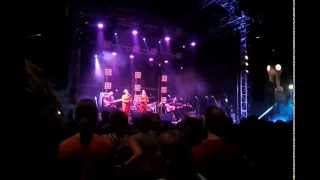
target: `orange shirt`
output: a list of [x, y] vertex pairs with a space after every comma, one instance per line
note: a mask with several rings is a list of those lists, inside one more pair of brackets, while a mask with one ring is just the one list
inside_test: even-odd
[[73, 136], [68, 138], [61, 143], [59, 149], [59, 158], [63, 160], [63, 159], [67, 159], [82, 158], [84, 154], [82, 153], [86, 152], [89, 157], [100, 158], [102, 158], [110, 154], [110, 153], [112, 149], [112, 143], [111, 139], [95, 134], [93, 136], [91, 141], [89, 145], [82, 145], [80, 141], [80, 135], [78, 132], [77, 134]]

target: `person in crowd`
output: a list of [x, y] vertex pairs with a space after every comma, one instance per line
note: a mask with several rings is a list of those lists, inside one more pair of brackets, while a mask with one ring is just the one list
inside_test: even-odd
[[112, 144], [111, 139], [101, 136], [95, 133], [95, 129], [97, 121], [98, 115], [98, 110], [94, 101], [89, 99], [82, 99], [77, 105], [75, 111], [75, 119], [79, 124], [79, 132], [72, 136], [66, 139], [60, 144], [58, 157], [60, 161], [62, 178], [71, 179], [104, 179], [110, 170], [110, 166], [109, 159], [112, 148]]
[[[240, 127], [241, 143], [243, 148], [247, 154], [248, 158], [253, 165], [252, 169], [252, 173], [255, 179], [287, 179], [291, 178], [290, 168], [290, 160], [292, 156], [292, 147], [291, 143], [292, 138], [288, 130], [287, 126], [289, 126], [279, 122], [274, 123], [265, 119], [259, 119], [255, 116], [251, 116], [244, 120], [240, 122]], [[272, 170], [268, 169], [272, 166]]]
[[[23, 91], [25, 96], [22, 103], [24, 103], [23, 108], [22, 118], [11, 122], [14, 122], [14, 128], [19, 136], [17, 140], [12, 140], [13, 144], [11, 145], [18, 145], [17, 148], [12, 148], [15, 146], [11, 146], [10, 151], [14, 152], [14, 158], [10, 157], [10, 163], [14, 165], [14, 173], [11, 173], [9, 178], [16, 179], [14, 176], [23, 174], [24, 178], [37, 179], [55, 179], [56, 163], [56, 158], [60, 141], [61, 141], [63, 135], [62, 122], [62, 114], [59, 113], [61, 106], [60, 102], [52, 89], [49, 85], [48, 81], [43, 78], [43, 72], [40, 68], [28, 61], [25, 61], [24, 68], [24, 78], [25, 78]], [[14, 163], [15, 158], [18, 162]], [[20, 130], [19, 127], [23, 127]]]
[[191, 147], [192, 147], [201, 143], [202, 141], [206, 136], [206, 132], [203, 125], [203, 120], [192, 117], [186, 117], [178, 126], [178, 128], [184, 137], [184, 138], [189, 145]]
[[216, 107], [209, 107], [205, 114], [205, 127], [207, 131], [207, 138], [200, 144], [194, 147], [193, 152], [193, 158], [194, 164], [198, 172], [208, 179], [234, 179], [239, 177], [243, 178], [245, 171], [242, 171], [244, 167], [244, 162], [242, 154], [240, 150], [239, 145], [235, 144], [229, 143], [228, 138], [229, 134], [232, 129], [232, 122], [220, 108]]
[[167, 179], [170, 180], [188, 179], [191, 180], [198, 180], [197, 172], [193, 169], [192, 162], [192, 157], [191, 148], [192, 148], [188, 142], [185, 138], [184, 132], [176, 128], [172, 128], [165, 131], [160, 134], [159, 138], [161, 146], [161, 151], [165, 160], [166, 164], [167, 172]]
[[156, 131], [160, 129], [159, 126], [159, 121], [154, 119], [148, 114], [143, 114], [141, 118], [136, 122], [139, 132], [133, 135], [128, 138], [128, 143], [130, 148], [132, 152], [132, 156], [128, 160], [123, 163], [123, 166], [130, 168], [131, 175], [137, 178], [142, 179], [153, 179], [162, 178], [166, 176], [166, 172], [165, 163], [161, 151], [158, 136]]

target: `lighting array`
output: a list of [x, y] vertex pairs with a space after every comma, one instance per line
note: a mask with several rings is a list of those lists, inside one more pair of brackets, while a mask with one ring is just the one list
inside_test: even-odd
[[[98, 29], [102, 30], [104, 27], [104, 23], [102, 22], [98, 22], [96, 26], [97, 26]], [[137, 36], [139, 33], [140, 32], [136, 29], [133, 29], [131, 32], [133, 36]], [[168, 35], [167, 34], [164, 38], [164, 41], [168, 43], [171, 41], [171, 37]], [[197, 46], [197, 43], [195, 41], [191, 41], [190, 44], [191, 47], [193, 47]], [[118, 33], [116, 31], [114, 34], [115, 37], [118, 37]], [[146, 38], [144, 37], [141, 39], [145, 42], [146, 42]], [[183, 50], [185, 47], [186, 49], [186, 45], [182, 45]], [[163, 42], [160, 40], [157, 42], [160, 44]]]

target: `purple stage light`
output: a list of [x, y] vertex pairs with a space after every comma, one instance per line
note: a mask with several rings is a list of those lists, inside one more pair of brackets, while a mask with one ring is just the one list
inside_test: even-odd
[[196, 45], [196, 42], [193, 41], [189, 44], [193, 47], [197, 46]]
[[114, 35], [117, 36], [119, 34], [115, 32]]
[[167, 60], [165, 60], [164, 63], [166, 64], [170, 61]]
[[166, 40], [167, 42], [171, 40], [172, 39], [168, 36], [166, 36], [165, 38], [165, 42]]
[[98, 59], [98, 55], [96, 54], [94, 55], [95, 59]]
[[182, 48], [185, 49], [187, 47], [184, 45], [182, 45]]
[[97, 26], [99, 29], [103, 29], [104, 28], [104, 24], [100, 22], [97, 24]]
[[102, 76], [102, 72], [100, 63], [98, 58], [96, 56], [95, 61], [95, 76], [96, 78], [100, 78]]
[[143, 41], [146, 41], [146, 39], [147, 38], [143, 37]]
[[138, 33], [138, 31], [136, 30], [132, 30], [132, 34], [135, 35], [139, 34]]
[[182, 65], [180, 68], [182, 71], [184, 69]]
[[161, 44], [161, 40], [159, 40], [158, 43]]
[[149, 61], [150, 62], [154, 61], [154, 58], [151, 58], [150, 56]]
[[117, 56], [117, 53], [116, 52], [112, 52], [112, 54], [113, 56]]
[[134, 55], [130, 54], [129, 57], [131, 59], [135, 58], [134, 57]]

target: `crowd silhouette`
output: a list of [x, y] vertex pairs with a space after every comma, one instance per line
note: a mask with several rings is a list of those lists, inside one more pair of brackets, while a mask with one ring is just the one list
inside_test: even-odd
[[[27, 63], [26, 69], [27, 79], [26, 87], [28, 107], [27, 117], [30, 121], [27, 126], [28, 130], [23, 136], [28, 140], [24, 154], [28, 162], [34, 161], [34, 165], [27, 164], [20, 164], [35, 170], [26, 172], [26, 176], [35, 179], [79, 179], [84, 180], [117, 179], [144, 179], [148, 180], [165, 179], [169, 180], [188, 179], [192, 180], [201, 179], [215, 180], [224, 179], [291, 179], [292, 149], [292, 126], [290, 122], [259, 120], [254, 116], [241, 120], [240, 124], [233, 124], [232, 120], [218, 107], [209, 107], [202, 118], [187, 117], [181, 123], [174, 125], [162, 122], [158, 114], [146, 113], [133, 119], [133, 125], [128, 123], [128, 117], [122, 111], [110, 112], [102, 112], [100, 118], [94, 100], [88, 99], [82, 99], [76, 105], [73, 112], [75, 116], [59, 114], [57, 110], [63, 108], [46, 82], [40, 78], [35, 67]], [[34, 155], [40, 160], [35, 160]], [[67, 124], [63, 122], [72, 122]]]

